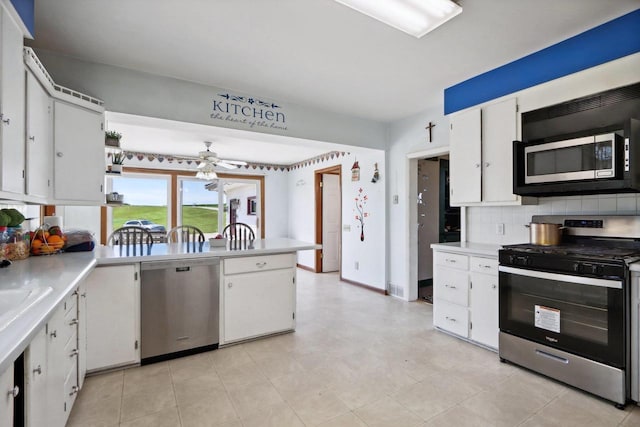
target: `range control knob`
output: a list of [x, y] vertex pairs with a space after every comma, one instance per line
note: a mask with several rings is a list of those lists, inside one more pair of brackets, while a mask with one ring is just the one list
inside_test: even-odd
[[580, 263], [574, 263], [573, 266], [573, 271], [578, 272], [580, 271]]

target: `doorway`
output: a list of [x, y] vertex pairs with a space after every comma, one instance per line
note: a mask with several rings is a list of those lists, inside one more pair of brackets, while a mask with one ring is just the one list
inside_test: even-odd
[[341, 165], [335, 166], [315, 171], [315, 193], [316, 235], [316, 243], [322, 244], [322, 249], [316, 251], [315, 272], [327, 272], [340, 271], [341, 257], [341, 230], [342, 226], [341, 189]]
[[437, 243], [460, 241], [460, 208], [450, 206], [449, 199], [449, 166], [448, 155], [441, 156], [418, 160], [417, 165], [417, 217], [418, 269], [417, 274], [418, 298], [433, 303], [433, 255], [430, 244]]

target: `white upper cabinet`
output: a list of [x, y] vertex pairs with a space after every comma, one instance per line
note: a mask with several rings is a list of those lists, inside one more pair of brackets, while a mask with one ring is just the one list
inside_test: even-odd
[[450, 129], [450, 205], [457, 205], [468, 203], [481, 202], [481, 109], [473, 109], [461, 113], [451, 118]]
[[30, 198], [36, 198], [32, 201], [47, 201], [51, 196], [51, 191], [53, 152], [52, 131], [51, 98], [35, 76], [31, 72], [27, 72], [26, 83], [26, 134], [27, 138], [26, 145], [27, 170], [26, 177], [26, 195]]
[[4, 8], [0, 7], [0, 120], [0, 192], [10, 197], [21, 199], [25, 190], [25, 137], [24, 114], [25, 102], [24, 96], [25, 84], [25, 71], [23, 63], [23, 34]]
[[535, 203], [535, 198], [522, 198], [513, 194], [512, 142], [517, 139], [517, 100], [514, 98], [454, 114], [450, 119], [450, 190], [451, 204], [455, 206], [487, 204], [488, 205], [511, 205]]
[[54, 198], [56, 203], [64, 202], [69, 204], [88, 203], [100, 204], [104, 202], [104, 194], [103, 190], [105, 163], [104, 156], [104, 145], [103, 114], [83, 107], [54, 99]]

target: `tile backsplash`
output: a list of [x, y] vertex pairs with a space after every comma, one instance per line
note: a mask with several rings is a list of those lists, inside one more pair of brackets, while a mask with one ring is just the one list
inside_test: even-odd
[[[530, 222], [533, 215], [591, 214], [612, 215], [640, 215], [640, 194], [607, 194], [605, 195], [598, 195], [538, 198], [538, 205], [493, 207], [467, 207], [467, 241], [498, 244], [506, 244], [525, 243], [529, 241], [529, 230], [524, 226]], [[504, 235], [496, 232], [499, 224], [504, 224]]]

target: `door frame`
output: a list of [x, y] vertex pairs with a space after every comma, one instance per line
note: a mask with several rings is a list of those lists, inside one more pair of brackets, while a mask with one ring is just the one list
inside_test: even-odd
[[[338, 175], [340, 186], [340, 204], [342, 201], [342, 165], [336, 165], [331, 167], [315, 170], [314, 173], [315, 202], [315, 243], [322, 244], [323, 222], [323, 217], [322, 210], [323, 206], [322, 199], [322, 174], [329, 174]], [[315, 252], [315, 272], [318, 273], [322, 272], [322, 250], [318, 248]], [[340, 237], [339, 270], [341, 274], [341, 260], [342, 256], [341, 251], [342, 249]]]

